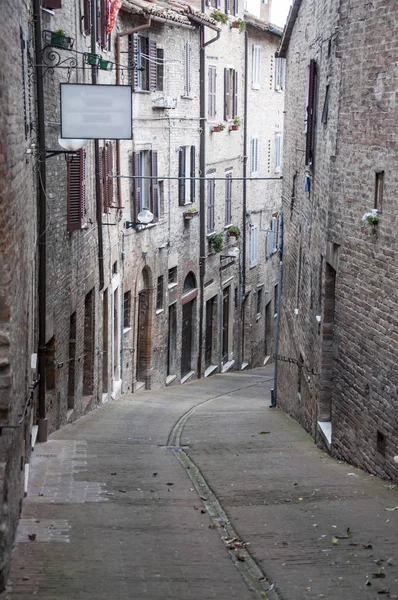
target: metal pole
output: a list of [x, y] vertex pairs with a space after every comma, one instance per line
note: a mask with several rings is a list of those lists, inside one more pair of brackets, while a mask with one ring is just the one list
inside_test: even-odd
[[44, 100], [42, 46], [41, 11], [41, 0], [34, 0], [35, 45], [36, 59], [36, 82], [38, 137], [38, 152], [39, 160], [37, 189], [39, 218], [38, 231], [39, 259], [38, 294], [38, 308], [39, 332], [38, 347], [39, 363], [38, 422], [38, 442], [46, 442], [48, 437], [48, 423], [46, 417], [46, 339], [46, 165], [45, 160], [46, 156], [45, 143], [45, 121]]
[[[204, 312], [204, 283], [206, 268], [206, 262], [205, 255], [206, 251], [205, 242], [205, 204], [206, 184], [204, 179], [206, 167], [206, 138], [205, 101], [206, 81], [205, 66], [206, 64], [204, 42], [204, 27], [202, 26], [200, 32], [200, 117], [201, 121], [200, 134], [200, 147], [199, 166], [201, 179], [199, 184], [200, 194], [200, 210], [199, 214], [200, 222], [200, 261], [199, 265], [200, 291], [199, 317], [198, 356], [198, 377], [201, 378], [203, 369], [203, 334]], [[201, 0], [201, 9], [205, 13], [205, 1]]]

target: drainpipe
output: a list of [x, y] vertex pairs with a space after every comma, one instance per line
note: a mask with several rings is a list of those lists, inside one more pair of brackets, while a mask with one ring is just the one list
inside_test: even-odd
[[[120, 66], [121, 56], [120, 41], [122, 37], [126, 36], [151, 27], [152, 20], [150, 16], [146, 23], [121, 33], [118, 33], [116, 37], [116, 84], [119, 85], [121, 84], [121, 71]], [[116, 140], [116, 157], [117, 187], [118, 207], [120, 210], [123, 205], [122, 200], [122, 184], [120, 176], [121, 174], [121, 147], [120, 140]]]
[[[98, 256], [99, 278], [99, 290], [101, 291], [104, 286], [104, 267], [103, 244], [102, 217], [102, 204], [101, 191], [100, 168], [100, 162], [99, 141], [97, 138], [94, 142], [95, 164], [95, 185], [96, 207], [97, 228], [98, 238]], [[96, 36], [97, 32], [96, 23], [96, 2], [91, 2], [91, 53], [96, 55]], [[93, 65], [92, 68], [92, 83], [93, 85], [97, 84], [97, 66]]]
[[41, 8], [41, 0], [34, 0], [35, 47], [36, 57], [36, 91], [37, 95], [38, 149], [39, 162], [38, 169], [37, 190], [39, 219], [38, 228], [39, 258], [38, 297], [38, 303], [39, 337], [38, 341], [39, 371], [38, 412], [38, 442], [46, 442], [48, 437], [48, 424], [46, 416], [46, 368], [45, 364], [46, 354], [46, 238], [46, 174], [45, 125], [44, 96], [43, 80], [42, 53]]
[[[204, 282], [206, 270], [206, 233], [205, 229], [206, 191], [206, 109], [206, 64], [205, 47], [218, 40], [221, 32], [217, 30], [217, 35], [205, 43], [204, 38], [205, 29], [202, 25], [200, 32], [200, 155], [199, 159], [200, 181], [200, 211], [199, 215], [200, 219], [200, 291], [199, 334], [198, 371], [198, 377], [202, 378], [203, 360], [203, 334], [204, 312]], [[205, 0], [201, 0], [201, 10], [204, 14], [206, 9]]]
[[243, 151], [243, 184], [242, 207], [242, 256], [239, 257], [240, 267], [239, 298], [238, 329], [238, 365], [241, 370], [244, 357], [244, 333], [242, 326], [244, 322], [243, 313], [245, 306], [246, 276], [246, 257], [247, 237], [246, 220], [247, 198], [247, 136], [248, 130], [247, 126], [248, 106], [248, 76], [249, 72], [248, 67], [248, 33], [245, 29], [245, 54], [244, 77], [245, 84], [244, 91], [244, 95], [243, 142], [244, 146]]
[[283, 278], [283, 212], [281, 212], [279, 216], [278, 233], [278, 253], [280, 261], [277, 306], [277, 315], [275, 337], [275, 352], [274, 375], [274, 385], [272, 390], [271, 388], [271, 403], [270, 408], [275, 408], [277, 405], [277, 386], [278, 364], [279, 334], [280, 329], [281, 307], [282, 282]]

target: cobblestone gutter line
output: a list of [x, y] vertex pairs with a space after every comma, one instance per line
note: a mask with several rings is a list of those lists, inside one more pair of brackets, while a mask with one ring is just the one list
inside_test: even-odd
[[270, 380], [264, 379], [250, 386], [241, 387], [208, 399], [193, 407], [182, 416], [173, 427], [168, 440], [168, 447], [180, 462], [186, 471], [202, 501], [215, 529], [217, 529], [229, 555], [248, 586], [256, 595], [259, 599], [278, 600], [282, 599], [259, 566], [251, 555], [244, 541], [240, 540], [226, 513], [200, 470], [181, 445], [181, 438], [183, 429], [189, 417], [205, 404], [227, 395], [248, 387], [255, 387]]

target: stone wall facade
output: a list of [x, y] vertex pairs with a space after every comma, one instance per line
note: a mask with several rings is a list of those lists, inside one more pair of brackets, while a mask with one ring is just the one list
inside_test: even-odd
[[[395, 287], [390, 284], [397, 269], [396, 200], [396, 137], [397, 108], [395, 100], [396, 62], [393, 46], [398, 34], [395, 3], [338, 2], [303, 0], [294, 4], [281, 52], [287, 59], [287, 71], [283, 203], [285, 220], [283, 305], [280, 354], [303, 363], [301, 367], [281, 361], [279, 371], [278, 402], [335, 455], [380, 476], [398, 479], [398, 470], [393, 458], [398, 454], [397, 405], [395, 372], [396, 318], [394, 309], [397, 300]], [[308, 83], [311, 61], [315, 61], [313, 164], [306, 162]], [[371, 226], [361, 217], [374, 208], [379, 209], [379, 225]]]
[[31, 370], [31, 354], [37, 351], [36, 269], [37, 265], [36, 197], [35, 176], [32, 161], [27, 153], [35, 136], [34, 88], [30, 77], [29, 61], [33, 60], [31, 33], [27, 25], [31, 17], [31, 3], [15, 0], [4, 4], [0, 30], [1, 34], [0, 53], [2, 72], [0, 79], [0, 426], [5, 425], [0, 435], [0, 590], [4, 585], [8, 570], [9, 556], [24, 493], [24, 472], [30, 456], [30, 421], [32, 412], [30, 404], [19, 427], [17, 427], [31, 394], [30, 386], [35, 377]]

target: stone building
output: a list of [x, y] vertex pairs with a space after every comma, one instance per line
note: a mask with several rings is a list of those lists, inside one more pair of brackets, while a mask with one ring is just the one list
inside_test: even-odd
[[[396, 223], [397, 203], [397, 105], [395, 101], [397, 69], [396, 43], [398, 34], [395, 2], [366, 2], [295, 0], [284, 32], [279, 55], [287, 59], [287, 74], [283, 198], [284, 226], [284, 269], [278, 389], [278, 403], [302, 423], [309, 432], [334, 455], [381, 476], [397, 480], [398, 414], [396, 363], [398, 322], [395, 309], [398, 299], [394, 278], [398, 268]], [[300, 366], [282, 360], [294, 359]]]
[[28, 152], [35, 137], [35, 119], [34, 92], [29, 65], [33, 58], [29, 22], [32, 16], [30, 3], [19, 0], [12, 0], [4, 5], [0, 26], [1, 38], [0, 53], [2, 73], [0, 80], [0, 590], [4, 585], [8, 567], [9, 555], [24, 493], [24, 477], [30, 457], [30, 442], [29, 438], [32, 401], [36, 393], [33, 389], [37, 374], [31, 363], [31, 355], [37, 352], [38, 335], [37, 326], [37, 279], [38, 251], [35, 173]]

